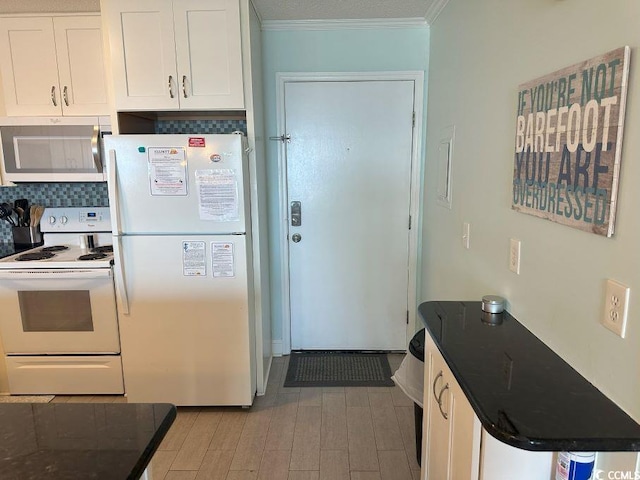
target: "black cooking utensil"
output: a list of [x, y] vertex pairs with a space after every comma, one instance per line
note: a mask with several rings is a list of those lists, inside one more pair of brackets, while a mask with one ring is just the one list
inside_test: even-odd
[[19, 212], [18, 208], [22, 208], [22, 215], [19, 214], [18, 222], [20, 226], [29, 226], [29, 201], [26, 199], [18, 199], [14, 201], [14, 211]]
[[4, 203], [0, 204], [0, 219], [3, 219], [9, 223], [13, 226], [17, 226], [15, 221], [12, 219], [13, 210], [12, 206], [8, 203]]
[[14, 201], [14, 211], [20, 212], [19, 208], [22, 209], [22, 214], [18, 213], [18, 222], [20, 226], [29, 226], [28, 216], [29, 212], [29, 203], [27, 199], [18, 199]]

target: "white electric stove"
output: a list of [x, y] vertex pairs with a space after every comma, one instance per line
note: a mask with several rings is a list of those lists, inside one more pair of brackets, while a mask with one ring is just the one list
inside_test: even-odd
[[44, 245], [0, 260], [0, 333], [7, 370], [9, 391], [13, 394], [112, 394], [124, 392], [120, 354], [120, 344], [112, 265], [111, 227], [109, 209], [104, 207], [86, 208], [46, 208], [41, 221]]
[[67, 268], [110, 268], [113, 263], [113, 254], [111, 224], [108, 207], [67, 207], [45, 209], [40, 228], [43, 233], [44, 245], [7, 257], [0, 259], [0, 269]]

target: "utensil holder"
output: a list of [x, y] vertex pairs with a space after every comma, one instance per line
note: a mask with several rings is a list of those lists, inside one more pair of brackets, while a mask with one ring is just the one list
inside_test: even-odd
[[12, 231], [14, 246], [18, 248], [35, 247], [43, 244], [42, 234], [39, 227], [15, 226], [17, 227], [12, 227]]

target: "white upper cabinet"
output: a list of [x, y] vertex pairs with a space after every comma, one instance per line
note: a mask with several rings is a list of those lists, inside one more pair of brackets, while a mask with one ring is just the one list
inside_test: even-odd
[[89, 115], [105, 115], [109, 113], [100, 16], [88, 16], [32, 17], [0, 17], [0, 56], [6, 112], [9, 116], [24, 115], [28, 116]]
[[101, 28], [101, 20], [99, 16], [54, 17], [53, 20], [58, 63], [62, 111], [64, 115], [106, 115], [110, 113], [106, 83], [106, 73], [103, 50], [103, 38]]
[[111, 61], [113, 73], [115, 105], [117, 110], [164, 109], [171, 110], [179, 108], [177, 93], [175, 44], [173, 29], [172, 0], [112, 0], [102, 3], [104, 16], [107, 7], [106, 16], [111, 54]]
[[239, 6], [238, 0], [102, 0], [102, 9], [108, 25], [113, 73], [115, 104], [117, 110], [178, 110], [244, 109], [244, 103]]

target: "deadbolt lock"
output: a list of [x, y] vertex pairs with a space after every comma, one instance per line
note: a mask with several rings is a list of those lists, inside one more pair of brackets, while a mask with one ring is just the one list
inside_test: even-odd
[[302, 238], [300, 234], [296, 233], [297, 234], [293, 234], [292, 237], [291, 236], [293, 242], [296, 243], [300, 242]]
[[291, 226], [301, 226], [301, 202], [299, 201], [293, 201], [292, 200], [290, 209], [291, 213]]

